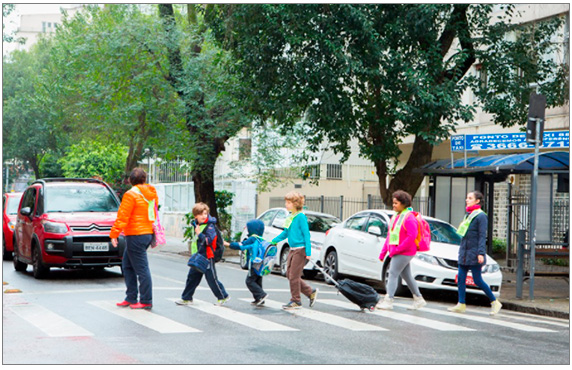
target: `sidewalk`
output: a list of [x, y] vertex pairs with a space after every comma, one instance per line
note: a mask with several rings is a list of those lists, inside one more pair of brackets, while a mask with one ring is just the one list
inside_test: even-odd
[[[524, 281], [522, 292], [523, 298], [521, 299], [516, 298], [516, 274], [508, 272], [503, 272], [503, 281], [501, 289], [501, 295], [499, 299], [503, 305], [503, 309], [515, 311], [555, 317], [569, 319], [570, 303], [570, 293], [569, 278], [543, 277], [537, 276], [534, 280], [534, 300], [529, 300], [529, 280]], [[152, 253], [167, 253], [183, 255], [189, 255], [187, 243], [181, 238], [166, 236], [167, 241], [166, 245], [151, 250]], [[234, 251], [228, 249], [225, 252], [225, 262], [238, 264], [239, 260]], [[228, 251], [233, 254], [227, 256]]]

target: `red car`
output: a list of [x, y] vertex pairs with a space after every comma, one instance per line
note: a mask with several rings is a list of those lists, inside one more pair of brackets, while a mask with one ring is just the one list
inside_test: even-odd
[[42, 278], [49, 274], [50, 267], [69, 268], [99, 268], [121, 266], [125, 243], [124, 237], [120, 236], [118, 249], [111, 246], [109, 235], [111, 228], [117, 217], [117, 211], [120, 203], [114, 191], [103, 181], [92, 179], [44, 179], [36, 181], [26, 189], [23, 195], [16, 223], [13, 263], [16, 271], [25, 271], [28, 264], [33, 265], [33, 274], [35, 278]]
[[3, 260], [9, 260], [12, 258], [13, 250], [13, 237], [19, 205], [22, 195], [22, 193], [5, 193], [3, 196]]

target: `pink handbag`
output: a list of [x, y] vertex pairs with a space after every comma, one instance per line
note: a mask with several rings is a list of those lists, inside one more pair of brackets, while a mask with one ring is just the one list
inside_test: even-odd
[[151, 247], [154, 248], [159, 245], [163, 245], [166, 244], [166, 241], [164, 229], [160, 222], [159, 218], [157, 205], [155, 204], [156, 219], [153, 224], [153, 233], [154, 235], [151, 243]]

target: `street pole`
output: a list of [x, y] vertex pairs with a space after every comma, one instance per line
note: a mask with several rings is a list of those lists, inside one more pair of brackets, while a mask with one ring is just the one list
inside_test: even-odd
[[543, 137], [543, 133], [546, 104], [546, 97], [533, 91], [530, 95], [526, 138], [529, 143], [534, 142], [535, 149], [532, 179], [531, 186], [530, 213], [530, 229], [529, 233], [530, 237], [530, 284], [529, 299], [534, 301], [534, 286], [535, 264], [535, 255], [537, 231], [536, 223], [537, 211], [536, 213], [537, 203], [537, 190], [538, 172], [539, 150]]
[[530, 244], [530, 264], [529, 299], [534, 301], [534, 284], [535, 262], [536, 234], [537, 236], [536, 224], [537, 191], [538, 169], [538, 165], [540, 141], [540, 128], [542, 119], [538, 118], [535, 118], [536, 131], [535, 134], [535, 149], [532, 181], [531, 186], [531, 195], [530, 218], [531, 246]]

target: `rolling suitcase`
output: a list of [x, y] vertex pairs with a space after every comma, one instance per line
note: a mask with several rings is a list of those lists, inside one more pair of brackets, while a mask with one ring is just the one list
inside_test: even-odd
[[320, 267], [314, 263], [314, 266], [323, 274], [332, 281], [341, 294], [353, 303], [357, 305], [363, 310], [367, 309], [370, 311], [374, 311], [377, 304], [380, 298], [379, 294], [374, 290], [371, 286], [353, 281], [349, 279], [344, 279], [337, 282]]

